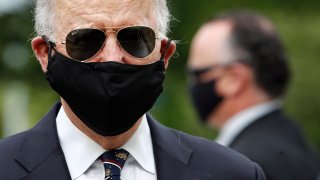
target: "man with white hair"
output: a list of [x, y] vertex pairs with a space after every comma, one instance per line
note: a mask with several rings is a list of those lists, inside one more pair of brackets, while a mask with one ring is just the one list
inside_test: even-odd
[[32, 41], [32, 48], [50, 85], [61, 97], [61, 101], [54, 106], [35, 127], [29, 130], [5, 139], [0, 142], [0, 179], [11, 180], [23, 179], [38, 180], [100, 180], [104, 179], [121, 180], [190, 180], [194, 179], [203, 180], [207, 179], [222, 180], [264, 180], [264, 174], [258, 165], [239, 154], [229, 149], [203, 139], [191, 136], [181, 132], [164, 127], [154, 120], [147, 112], [152, 106], [163, 89], [162, 85], [169, 60], [177, 46], [165, 36], [169, 19], [169, 13], [165, 0], [93, 0], [89, 1], [77, 0], [37, 0], [35, 12], [35, 24], [38, 35]]

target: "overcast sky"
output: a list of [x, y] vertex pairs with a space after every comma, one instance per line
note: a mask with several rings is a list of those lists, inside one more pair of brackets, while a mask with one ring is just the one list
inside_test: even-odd
[[33, 3], [33, 0], [0, 0], [0, 15], [7, 13], [13, 12], [24, 8], [25, 6], [26, 8], [28, 4], [29, 5]]

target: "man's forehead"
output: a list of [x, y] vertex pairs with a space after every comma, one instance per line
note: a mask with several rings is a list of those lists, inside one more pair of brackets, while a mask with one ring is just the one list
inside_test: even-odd
[[[150, 22], [154, 20], [154, 10], [153, 12], [154, 4], [154, 0], [56, 0], [55, 8], [57, 13], [56, 22], [59, 26], [63, 28], [67, 27], [67, 31], [73, 28], [84, 26], [125, 26], [137, 24], [151, 26]], [[144, 22], [148, 21], [147, 24]]]
[[74, 8], [79, 8], [79, 7], [87, 9], [91, 9], [93, 8], [97, 10], [111, 9], [114, 10], [122, 10], [120, 9], [131, 7], [132, 9], [140, 7], [139, 10], [141, 11], [146, 10], [143, 8], [152, 7], [153, 4], [154, 6], [153, 0], [55, 0], [57, 8], [58, 11], [62, 10], [66, 10]]
[[193, 66], [199, 67], [221, 63], [231, 58], [230, 49], [230, 42], [231, 24], [227, 22], [215, 22], [213, 23], [209, 23], [201, 27], [195, 36], [192, 43], [191, 50], [190, 65]]
[[152, 0], [56, 0], [54, 1], [59, 3], [66, 4], [89, 4], [106, 5], [116, 5], [128, 3], [144, 3], [144, 4], [148, 3], [152, 3], [154, 1]]

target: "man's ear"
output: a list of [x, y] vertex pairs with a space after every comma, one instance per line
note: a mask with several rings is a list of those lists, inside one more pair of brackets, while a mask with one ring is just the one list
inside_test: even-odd
[[[168, 65], [169, 65], [169, 61], [172, 56], [174, 53], [176, 49], [176, 45], [174, 41], [170, 41], [170, 44], [167, 50], [166, 49], [167, 44], [169, 41], [168, 39], [164, 38], [161, 42], [161, 46], [160, 53], [164, 55], [165, 68], [167, 69]], [[163, 54], [164, 53], [166, 54]]]
[[43, 72], [45, 72], [47, 71], [48, 59], [48, 52], [49, 48], [47, 44], [43, 39], [43, 38], [39, 36], [37, 37], [36, 37], [32, 40], [31, 45], [35, 55], [41, 66]]
[[228, 68], [225, 73], [226, 73], [223, 78], [218, 84], [217, 91], [225, 97], [233, 97], [238, 95], [242, 93], [247, 88], [250, 81], [251, 77], [250, 69], [246, 66], [242, 64], [238, 63], [234, 64], [229, 67], [226, 68]]

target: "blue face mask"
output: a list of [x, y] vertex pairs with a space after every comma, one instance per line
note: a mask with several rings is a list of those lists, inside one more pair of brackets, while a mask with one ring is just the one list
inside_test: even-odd
[[[223, 99], [223, 97], [219, 96], [216, 91], [215, 89], [216, 79], [206, 82], [201, 82], [197, 80], [195, 80], [189, 83], [189, 91], [191, 98], [193, 104], [202, 122], [207, 122], [209, 115], [219, 106]], [[208, 67], [207, 69], [203, 69], [194, 71], [194, 70], [190, 71], [191, 76], [195, 76], [196, 78], [200, 75], [199, 74], [209, 70]]]

